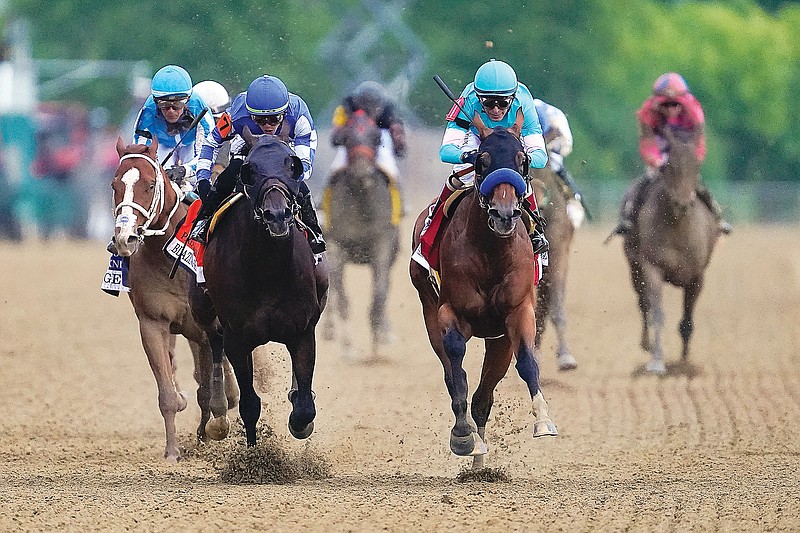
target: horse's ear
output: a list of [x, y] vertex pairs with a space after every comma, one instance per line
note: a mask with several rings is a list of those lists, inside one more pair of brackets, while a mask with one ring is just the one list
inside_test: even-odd
[[125, 150], [126, 146], [120, 136], [118, 136], [118, 139], [116, 145], [116, 149], [118, 153], [118, 154], [121, 158], [125, 153]]
[[239, 178], [242, 183], [246, 185], [253, 185], [252, 172], [251, 164], [246, 162], [242, 164], [239, 174]]
[[492, 133], [492, 130], [486, 127], [478, 112], [476, 111], [473, 118], [473, 122], [478, 130], [479, 136], [481, 139], [485, 139], [488, 135]]
[[291, 159], [291, 163], [290, 165], [293, 179], [299, 182], [304, 172], [304, 169], [302, 161], [298, 156], [292, 154]]
[[517, 152], [515, 160], [518, 169], [520, 173], [523, 177], [527, 177], [529, 173], [530, 165], [530, 155], [525, 152], [521, 150]]
[[245, 126], [243, 131], [242, 136], [249, 148], [252, 148], [255, 144], [257, 140], [251, 131], [249, 126]]
[[483, 152], [478, 155], [475, 161], [474, 167], [475, 171], [476, 179], [484, 177], [484, 169], [488, 168], [491, 164], [491, 155], [487, 152]]
[[158, 140], [156, 135], [153, 135], [152, 141], [148, 147], [147, 152], [150, 157], [155, 161], [157, 158]]
[[521, 106], [517, 111], [517, 112], [514, 124], [509, 129], [518, 139], [521, 135], [522, 127], [524, 123], [524, 115]]

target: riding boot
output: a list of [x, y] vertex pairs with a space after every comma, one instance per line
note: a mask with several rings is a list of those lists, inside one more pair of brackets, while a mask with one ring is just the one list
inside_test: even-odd
[[307, 236], [312, 252], [316, 255], [320, 254], [326, 251], [326, 245], [313, 203], [310, 191], [303, 181], [300, 188], [300, 192], [298, 196], [298, 202], [300, 206], [300, 217], [307, 230]]
[[697, 190], [697, 196], [709, 209], [717, 221], [721, 232], [726, 235], [731, 233], [732, 229], [731, 224], [723, 219], [720, 206], [713, 198], [709, 189], [702, 184], [700, 184]]
[[436, 240], [444, 218], [444, 206], [447, 200], [459, 187], [464, 185], [455, 175], [451, 175], [446, 182], [439, 196], [433, 205], [429, 209], [428, 215], [423, 225], [420, 236], [420, 246], [419, 250], [420, 254], [423, 258], [428, 258], [433, 251]]
[[208, 230], [210, 220], [224, 199], [228, 197], [233, 192], [243, 164], [243, 159], [236, 158], [231, 160], [228, 166], [219, 174], [203, 200], [194, 225], [194, 228], [189, 237], [190, 240], [194, 240], [202, 244], [207, 244]]
[[545, 254], [549, 249], [549, 243], [544, 233], [544, 230], [547, 224], [546, 220], [541, 214], [536, 203], [535, 196], [531, 194], [523, 200], [523, 205], [531, 220], [531, 230], [529, 235], [533, 248], [534, 254]]

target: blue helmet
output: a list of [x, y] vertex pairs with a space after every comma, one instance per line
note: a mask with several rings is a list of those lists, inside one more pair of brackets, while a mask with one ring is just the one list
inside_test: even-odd
[[289, 101], [289, 94], [285, 85], [279, 78], [267, 75], [263, 75], [255, 79], [249, 86], [246, 93], [245, 103], [248, 111], [251, 115], [278, 115], [282, 113], [287, 109]]
[[516, 74], [512, 67], [504, 62], [493, 59], [483, 64], [476, 72], [474, 82], [475, 93], [481, 96], [510, 96], [515, 94], [518, 86], [518, 82]]
[[163, 67], [153, 76], [151, 84], [151, 93], [153, 97], [157, 99], [168, 98], [186, 98], [190, 96], [192, 92], [192, 81], [190, 76], [186, 70], [176, 65], [168, 65]]

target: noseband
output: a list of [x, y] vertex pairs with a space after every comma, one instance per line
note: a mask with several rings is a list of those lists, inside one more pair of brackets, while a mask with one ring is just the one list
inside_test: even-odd
[[[181, 201], [183, 194], [178, 185], [170, 180], [170, 184], [176, 192], [177, 198], [164, 226], [159, 229], [150, 229], [150, 225], [155, 221], [164, 208], [165, 204], [165, 178], [158, 163], [145, 154], [126, 154], [120, 158], [120, 163], [125, 160], [139, 158], [144, 159], [155, 169], [156, 179], [153, 197], [149, 208], [143, 206], [132, 199], [128, 201], [123, 200], [116, 206], [114, 211], [116, 227], [135, 226], [135, 217], [131, 220], [130, 215], [134, 215], [133, 211], [137, 211], [145, 217], [145, 223], [136, 229], [140, 242], [145, 236], [158, 235], [164, 235]], [[122, 211], [127, 207], [129, 211]]]
[[263, 200], [271, 191], [277, 191], [284, 197], [292, 215], [288, 224], [290, 227], [296, 221], [300, 208], [299, 204], [284, 184], [278, 180], [275, 180], [271, 183], [267, 183], [260, 191], [254, 199], [251, 192], [253, 186], [246, 185], [243, 187], [245, 195], [250, 202], [252, 208], [254, 220], [269, 230], [266, 218], [266, 212], [263, 206]]

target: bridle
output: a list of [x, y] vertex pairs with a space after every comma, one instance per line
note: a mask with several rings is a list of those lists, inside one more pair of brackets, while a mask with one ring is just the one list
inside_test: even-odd
[[[150, 225], [155, 221], [164, 208], [165, 204], [165, 178], [158, 163], [145, 154], [126, 154], [120, 158], [120, 163], [125, 160], [139, 158], [146, 160], [155, 170], [156, 178], [154, 194], [149, 208], [143, 206], [132, 199], [128, 201], [123, 200], [116, 206], [114, 211], [116, 227], [123, 227], [127, 225], [135, 226], [135, 217], [131, 220], [130, 215], [134, 215], [133, 211], [137, 211], [145, 217], [145, 223], [136, 229], [140, 241], [150, 235], [164, 235], [170, 223], [182, 200], [183, 193], [175, 182], [169, 181], [176, 194], [177, 198], [163, 227], [159, 229], [150, 229]], [[129, 207], [129, 211], [123, 210]]]
[[255, 198], [251, 192], [253, 185], [244, 185], [243, 190], [252, 207], [254, 220], [264, 226], [267, 226], [265, 212], [262, 206], [263, 200], [271, 191], [278, 191], [284, 198], [291, 211], [292, 214], [289, 226], [297, 221], [300, 207], [297, 201], [284, 184], [277, 179], [272, 179], [273, 183], [269, 183], [262, 187]]

